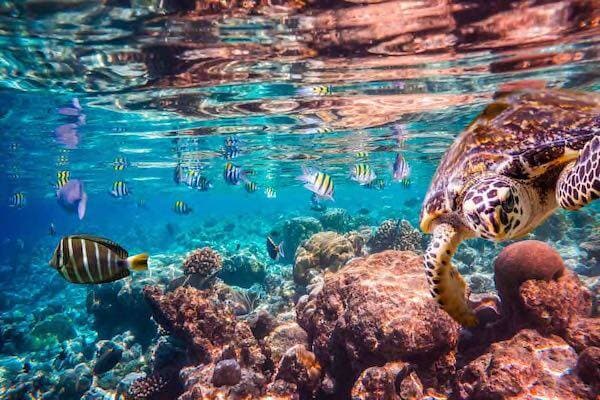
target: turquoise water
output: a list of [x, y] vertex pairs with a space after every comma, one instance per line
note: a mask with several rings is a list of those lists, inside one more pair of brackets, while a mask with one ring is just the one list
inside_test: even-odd
[[[250, 254], [264, 264], [268, 275], [290, 278], [295, 247], [284, 242], [286, 258], [271, 261], [264, 246], [267, 235], [283, 240], [286, 222], [301, 216], [323, 220], [325, 211], [315, 209], [310, 193], [297, 178], [307, 165], [330, 175], [335, 183], [334, 200], [320, 202], [327, 209], [342, 209], [351, 222], [329, 228], [341, 231], [374, 229], [386, 219], [405, 219], [417, 228], [421, 203], [443, 152], [503, 85], [526, 81], [553, 87], [600, 92], [598, 10], [592, 3], [582, 9], [567, 1], [515, 11], [509, 7], [489, 8], [475, 1], [471, 11], [461, 2], [447, 5], [390, 2], [365, 6], [315, 4], [300, 10], [285, 4], [240, 12], [195, 12], [187, 2], [134, 2], [130, 5], [47, 2], [0, 2], [0, 316], [3, 334], [0, 341], [0, 397], [42, 371], [50, 372], [48, 381], [23, 390], [33, 397], [57, 388], [63, 372], [79, 363], [93, 364], [96, 341], [113, 338], [133, 327], [109, 329], [86, 304], [97, 289], [65, 283], [47, 263], [62, 236], [83, 232], [113, 239], [132, 253], [150, 253], [150, 271], [139, 275], [145, 279], [170, 273], [175, 278], [185, 253], [209, 245], [229, 258], [238, 253]], [[559, 212], [562, 232], [551, 234], [547, 225], [538, 236], [554, 243], [571, 267], [586, 275], [597, 275], [600, 270], [578, 245], [598, 227], [598, 204], [582, 212], [588, 219]], [[54, 186], [59, 171], [69, 171], [71, 179], [81, 180], [89, 198], [84, 219], [58, 205]], [[177, 166], [191, 166], [214, 185], [204, 192], [173, 181]], [[254, 194], [224, 181], [223, 170], [228, 161], [250, 172], [247, 178], [259, 186]], [[352, 165], [367, 162], [384, 184], [380, 190], [363, 187], [349, 178]], [[149, 368], [140, 358], [151, 343], [151, 335], [139, 338], [138, 362], [99, 385], [110, 393], [127, 373]], [[53, 332], [30, 339], [29, 331], [51, 316], [63, 318], [77, 332]], [[401, 154], [410, 166], [410, 185], [392, 181], [395, 155]], [[110, 195], [114, 181], [125, 181], [131, 193], [121, 199]], [[52, 361], [66, 348], [74, 355], [60, 368]], [[175, 201], [184, 201], [194, 212], [183, 216], [174, 211]], [[235, 159], [226, 159], [226, 140], [237, 140]], [[23, 207], [8, 207], [15, 192], [25, 195]], [[476, 242], [490, 254], [495, 254], [502, 245]], [[266, 284], [251, 280], [247, 287], [269, 292]], [[479, 273], [491, 273], [489, 259], [480, 261]], [[82, 109], [63, 115], [76, 98]], [[114, 167], [118, 157], [126, 161], [123, 171]], [[276, 199], [265, 196], [266, 187], [276, 190]], [[44, 398], [80, 398], [54, 393]], [[233, 286], [245, 280], [228, 278]], [[27, 362], [32, 372], [20, 371]], [[514, 14], [523, 12], [520, 23]]]

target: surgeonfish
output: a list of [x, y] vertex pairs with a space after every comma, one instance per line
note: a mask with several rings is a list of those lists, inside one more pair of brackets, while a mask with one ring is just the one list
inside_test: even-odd
[[285, 255], [283, 251], [283, 242], [282, 242], [277, 245], [275, 243], [270, 236], [267, 236], [266, 247], [267, 245], [267, 251], [270, 257], [275, 260], [285, 257]]
[[61, 276], [68, 281], [75, 283], [88, 284], [112, 282], [121, 279], [130, 275], [130, 270], [143, 271], [148, 269], [148, 254], [144, 253], [132, 256], [118, 244], [108, 239], [89, 235], [74, 235], [63, 237], [56, 248], [49, 264], [56, 269]]
[[128, 162], [126, 158], [122, 156], [119, 156], [115, 158], [113, 162], [113, 167], [115, 171], [121, 171], [125, 169], [128, 165]]
[[246, 172], [239, 167], [235, 166], [230, 162], [225, 164], [224, 173], [224, 178], [227, 183], [233, 185], [238, 185], [242, 180], [246, 181]]
[[410, 176], [411, 170], [410, 166], [401, 154], [397, 153], [393, 167], [393, 178], [395, 181], [402, 182], [403, 186], [408, 186], [410, 183]]
[[368, 164], [361, 163], [353, 166], [351, 170], [351, 179], [357, 182], [361, 185], [365, 185], [371, 182], [376, 179], [376, 175]]
[[87, 202], [87, 194], [85, 193], [83, 183], [76, 179], [70, 179], [67, 183], [56, 192], [58, 202], [62, 207], [68, 211], [72, 211], [77, 210], [79, 219], [83, 219], [85, 215]]
[[15, 207], [19, 209], [23, 208], [25, 206], [26, 202], [26, 198], [24, 193], [22, 192], [17, 192], [12, 194], [9, 198], [9, 207]]
[[303, 167], [303, 174], [297, 178], [299, 180], [305, 183], [304, 187], [317, 195], [318, 197], [333, 200], [334, 186], [333, 180], [329, 175], [312, 168]]
[[175, 202], [173, 209], [175, 213], [183, 215], [187, 215], [193, 211], [184, 201], [179, 200]]
[[255, 182], [247, 181], [245, 185], [245, 190], [249, 193], [255, 193], [258, 188], [257, 184]]
[[113, 197], [120, 198], [128, 196], [130, 193], [128, 186], [125, 181], [115, 181], [113, 184], [112, 189], [110, 193]]
[[55, 187], [57, 190], [63, 187], [69, 181], [70, 177], [70, 171], [64, 170], [62, 171], [58, 171], [57, 174], [57, 179], [55, 185]]
[[267, 198], [272, 199], [277, 197], [277, 194], [274, 188], [270, 187], [267, 187], [265, 190], [265, 194]]

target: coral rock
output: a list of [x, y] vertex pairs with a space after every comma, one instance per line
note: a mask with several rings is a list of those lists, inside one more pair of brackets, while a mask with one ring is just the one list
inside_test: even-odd
[[366, 368], [392, 361], [415, 360], [421, 362], [433, 362], [457, 346], [459, 327], [431, 298], [422, 265], [422, 258], [411, 252], [386, 251], [361, 259], [354, 259], [336, 274], [325, 275], [324, 284], [298, 303], [297, 310], [298, 322], [308, 333], [315, 353], [323, 365], [347, 383]]
[[423, 239], [423, 235], [406, 220], [385, 220], [378, 228], [369, 240], [368, 245], [372, 253], [380, 252], [386, 250], [408, 250], [418, 252], [422, 251]]
[[201, 362], [209, 362], [215, 359], [220, 355], [222, 347], [229, 345], [235, 348], [237, 359], [244, 365], [262, 364], [265, 358], [260, 349], [249, 327], [245, 322], [237, 322], [230, 308], [220, 303], [211, 291], [203, 291], [188, 287], [181, 287], [170, 293], [164, 294], [161, 289], [155, 286], [149, 286], [144, 289], [144, 293], [152, 309], [155, 320], [167, 331], [186, 342], [193, 355]]
[[183, 264], [183, 270], [186, 277], [185, 282], [192, 286], [200, 289], [208, 285], [215, 277], [222, 267], [222, 259], [218, 252], [208, 247], [203, 247], [205, 248], [198, 249], [189, 254]]
[[567, 327], [564, 338], [576, 351], [580, 352], [589, 346], [600, 347], [600, 318], [577, 318]]
[[319, 274], [323, 270], [334, 272], [341, 268], [345, 263], [356, 255], [353, 243], [346, 237], [335, 232], [321, 232], [312, 236], [299, 247], [296, 252], [293, 273], [295, 283], [304, 285], [308, 284], [314, 276]]
[[563, 399], [591, 399], [591, 390], [572, 371], [577, 363], [577, 354], [560, 337], [552, 335], [544, 337], [534, 330], [522, 330], [510, 340], [492, 344], [487, 352], [464, 367], [457, 375], [457, 398], [471, 400], [510, 399], [552, 398]]
[[[520, 285], [528, 280], [543, 280], [547, 281], [558, 278], [564, 273], [565, 269], [564, 263], [557, 251], [545, 243], [533, 240], [525, 240], [510, 245], [503, 249], [497, 258], [494, 265], [495, 279], [496, 288], [502, 301], [503, 305], [507, 311], [512, 313], [517, 306], [517, 302]], [[531, 256], [535, 253], [535, 257]]]
[[589, 384], [595, 385], [596, 392], [600, 389], [600, 347], [589, 347], [580, 354], [577, 363], [577, 372], [583, 381]]
[[164, 393], [167, 388], [168, 384], [167, 380], [158, 374], [139, 378], [133, 382], [129, 388], [125, 397], [128, 400], [152, 400], [167, 399], [166, 394]]
[[248, 288], [257, 283], [261, 284], [264, 283], [266, 276], [266, 264], [258, 258], [255, 254], [251, 254], [246, 250], [243, 252], [230, 255], [225, 258], [223, 263], [223, 267], [218, 276], [227, 284], [241, 287]]
[[283, 260], [291, 262], [297, 249], [301, 242], [307, 239], [317, 233], [323, 231], [323, 226], [318, 219], [311, 217], [297, 217], [286, 221], [283, 226], [282, 230], [284, 246], [284, 252], [286, 256]]
[[304, 345], [308, 348], [308, 337], [306, 332], [295, 322], [290, 322], [277, 326], [265, 339], [265, 345], [270, 351], [270, 357], [274, 365], [277, 365], [286, 351], [295, 345]]
[[212, 379], [212, 384], [216, 386], [232, 386], [237, 384], [241, 379], [241, 369], [239, 363], [234, 359], [227, 359], [218, 362], [214, 368]]
[[539, 330], [546, 333], [562, 334], [572, 321], [583, 316], [589, 316], [591, 312], [591, 294], [581, 283], [577, 275], [570, 271], [566, 271], [558, 280], [545, 281], [541, 280], [530, 280], [522, 284], [520, 288], [520, 300], [522, 311], [533, 325]]
[[381, 367], [371, 367], [366, 369], [362, 372], [352, 388], [352, 398], [358, 400], [401, 400], [396, 385], [399, 375], [403, 373], [407, 368], [409, 364], [402, 362], [390, 362]]
[[275, 374], [275, 380], [282, 380], [286, 382], [295, 384], [301, 391], [311, 392], [317, 388], [321, 375], [321, 367], [316, 358], [316, 356], [302, 345], [295, 345], [286, 351], [280, 361]]

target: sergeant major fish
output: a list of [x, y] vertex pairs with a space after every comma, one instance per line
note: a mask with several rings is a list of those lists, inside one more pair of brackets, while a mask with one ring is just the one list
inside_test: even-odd
[[361, 163], [353, 166], [351, 170], [351, 179], [357, 182], [361, 185], [366, 185], [372, 182], [376, 178], [376, 174], [374, 172], [368, 164]]
[[56, 269], [63, 278], [73, 283], [88, 284], [112, 282], [130, 276], [130, 270], [143, 271], [148, 269], [148, 254], [144, 253], [132, 256], [118, 244], [108, 239], [89, 235], [73, 235], [62, 238], [55, 250], [49, 264]]
[[175, 213], [183, 215], [187, 215], [193, 211], [184, 201], [179, 200], [175, 202], [173, 209]]
[[241, 181], [246, 179], [246, 172], [239, 167], [235, 166], [230, 162], [225, 164], [224, 173], [224, 178], [227, 183], [233, 185], [238, 185]]
[[411, 170], [410, 166], [406, 161], [402, 155], [398, 153], [395, 159], [393, 167], [393, 180], [402, 182], [404, 186], [408, 186], [410, 183], [410, 176]]
[[267, 187], [265, 190], [265, 194], [267, 198], [272, 199], [277, 197], [277, 194], [274, 188], [270, 187]]
[[20, 209], [24, 207], [26, 203], [26, 198], [24, 193], [22, 192], [16, 192], [9, 197], [9, 207], [15, 207]]
[[304, 187], [314, 193], [320, 198], [324, 198], [326, 199], [333, 200], [334, 184], [332, 178], [327, 174], [321, 172], [315, 169], [303, 167], [303, 174], [297, 178], [299, 180], [305, 183]]
[[128, 186], [125, 181], [115, 181], [113, 184], [112, 189], [110, 193], [113, 197], [120, 198], [128, 196], [130, 193]]

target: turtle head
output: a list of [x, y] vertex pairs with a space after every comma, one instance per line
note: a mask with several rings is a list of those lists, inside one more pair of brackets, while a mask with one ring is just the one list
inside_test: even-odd
[[464, 221], [479, 237], [501, 241], [518, 236], [527, 223], [529, 210], [524, 206], [528, 203], [524, 197], [526, 195], [520, 184], [509, 178], [500, 176], [479, 179], [468, 189], [463, 199], [462, 206]]

